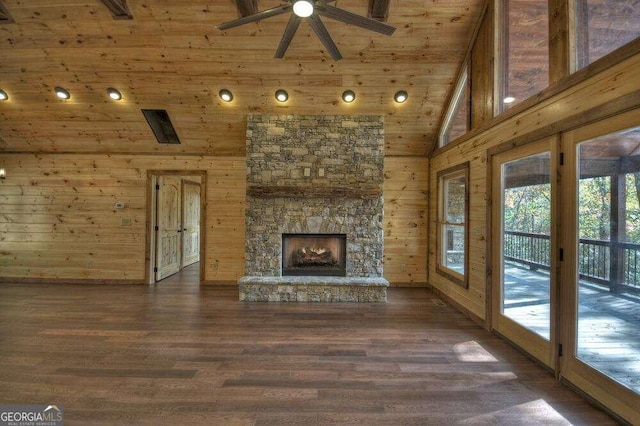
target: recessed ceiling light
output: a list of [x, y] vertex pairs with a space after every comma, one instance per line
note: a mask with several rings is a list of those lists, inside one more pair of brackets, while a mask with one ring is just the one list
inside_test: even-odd
[[276, 99], [280, 102], [285, 102], [287, 101], [289, 96], [287, 92], [283, 89], [280, 89], [276, 91], [275, 94]]
[[394, 98], [395, 102], [400, 103], [402, 103], [406, 101], [408, 97], [408, 93], [406, 91], [402, 90], [403, 91], [398, 91], [394, 96]]
[[511, 96], [507, 96], [509, 97], [505, 97], [503, 101], [505, 104], [509, 104], [514, 102], [515, 100], [515, 98]]
[[233, 96], [231, 92], [227, 89], [221, 89], [219, 92], [219, 96], [222, 100], [226, 102], [230, 102], [233, 100]]
[[108, 88], [107, 91], [110, 98], [114, 100], [120, 100], [122, 99], [122, 95], [121, 94], [117, 89], [113, 88]]
[[61, 87], [58, 86], [54, 88], [54, 91], [58, 98], [63, 99], [68, 99], [70, 98], [70, 94], [68, 91]]
[[343, 102], [350, 103], [354, 101], [356, 96], [354, 91], [352, 90], [345, 90], [342, 95]]
[[314, 8], [313, 2], [308, 0], [299, 0], [294, 2], [293, 6], [293, 10], [296, 15], [300, 17], [304, 18], [308, 17], [313, 14]]
[[7, 100], [9, 97], [7, 93], [3, 90], [0, 89], [0, 100]]

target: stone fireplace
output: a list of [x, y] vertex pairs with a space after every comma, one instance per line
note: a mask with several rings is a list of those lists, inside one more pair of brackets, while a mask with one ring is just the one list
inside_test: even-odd
[[282, 276], [346, 276], [346, 234], [282, 234]]
[[[247, 134], [247, 190], [245, 276], [239, 282], [241, 300], [356, 301], [386, 301], [387, 281], [383, 279], [383, 195], [384, 139], [383, 118], [379, 116], [291, 116], [249, 115]], [[343, 245], [328, 248], [336, 259], [328, 259], [320, 240], [339, 234]], [[295, 246], [284, 237], [303, 233], [314, 240]], [[289, 257], [297, 253], [299, 263], [308, 263], [316, 265], [291, 265]], [[336, 272], [335, 265], [329, 266], [335, 260], [340, 264]]]

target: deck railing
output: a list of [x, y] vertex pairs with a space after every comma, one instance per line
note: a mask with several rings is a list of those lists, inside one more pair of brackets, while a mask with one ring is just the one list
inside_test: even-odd
[[[615, 242], [591, 239], [580, 239], [578, 253], [579, 257], [578, 264], [580, 277], [582, 280], [594, 282], [608, 286], [612, 291], [627, 290], [640, 291], [640, 244]], [[526, 265], [533, 269], [550, 270], [550, 235], [519, 232], [515, 231], [506, 231], [504, 237], [504, 254], [505, 260]]]

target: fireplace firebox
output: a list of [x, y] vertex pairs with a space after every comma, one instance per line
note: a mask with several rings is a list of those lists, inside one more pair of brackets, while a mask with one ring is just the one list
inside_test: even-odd
[[346, 276], [346, 234], [282, 234], [282, 276]]

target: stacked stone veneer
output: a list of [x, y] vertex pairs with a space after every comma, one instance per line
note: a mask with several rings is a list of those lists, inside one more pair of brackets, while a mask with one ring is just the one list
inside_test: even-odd
[[247, 134], [247, 189], [263, 187], [312, 188], [319, 186], [326, 188], [379, 188], [381, 195], [367, 199], [340, 197], [332, 198], [300, 197], [293, 194], [289, 197], [247, 196], [246, 231], [246, 253], [245, 272], [248, 277], [279, 277], [282, 273], [282, 233], [341, 233], [347, 236], [346, 277], [383, 277], [383, 198], [382, 194], [384, 159], [384, 125], [382, 116], [337, 116], [249, 115]]

